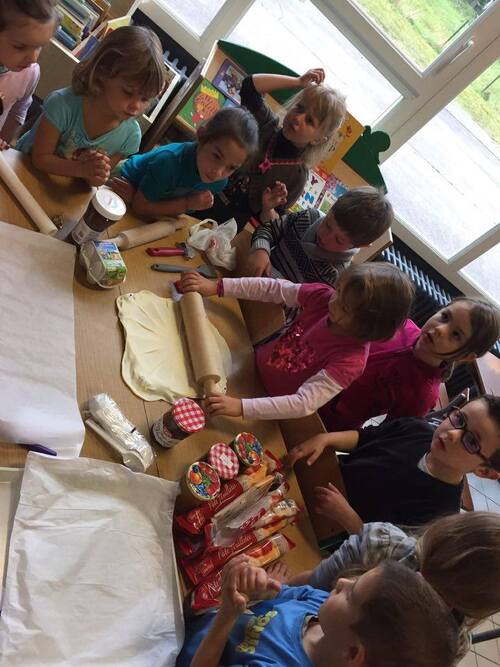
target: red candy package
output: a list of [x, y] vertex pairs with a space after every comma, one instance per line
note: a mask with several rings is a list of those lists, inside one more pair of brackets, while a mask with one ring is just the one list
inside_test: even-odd
[[205, 540], [203, 535], [192, 536], [178, 533], [174, 537], [174, 541], [178, 551], [182, 558], [193, 558], [200, 555], [205, 548]]

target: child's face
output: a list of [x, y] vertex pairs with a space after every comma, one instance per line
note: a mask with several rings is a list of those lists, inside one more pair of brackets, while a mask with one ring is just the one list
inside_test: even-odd
[[300, 148], [304, 148], [310, 145], [316, 145], [324, 141], [324, 133], [322, 124], [316, 116], [299, 101], [289, 110], [284, 119], [283, 124], [283, 134], [291, 143]]
[[244, 163], [247, 157], [247, 151], [235, 141], [230, 138], [221, 137], [212, 141], [199, 141], [197, 149], [197, 166], [202, 182], [207, 183], [215, 182], [227, 178]]
[[[454, 428], [448, 416], [441, 423], [434, 432], [430, 450], [434, 459], [444, 465], [458, 473], [465, 474], [471, 472], [484, 465], [482, 458], [477, 454], [469, 454], [461, 441], [465, 430]], [[473, 434], [480, 446], [481, 452], [486, 458], [490, 458], [500, 446], [500, 430], [495, 422], [489, 415], [487, 405], [484, 400], [476, 399], [465, 405], [461, 410], [466, 422], [466, 430]]]
[[459, 301], [440, 310], [425, 323], [415, 346], [415, 351], [421, 355], [442, 359], [462, 347], [470, 338], [472, 334], [472, 326], [470, 318], [470, 303]]
[[20, 16], [17, 20], [7, 25], [6, 29], [0, 32], [0, 64], [15, 72], [21, 71], [37, 61], [41, 49], [50, 39], [53, 35], [55, 25], [53, 21], [41, 22], [29, 17]]
[[380, 575], [378, 568], [374, 568], [357, 578], [349, 579], [340, 578], [328, 598], [321, 606], [318, 613], [318, 619], [328, 645], [332, 649], [332, 664], [340, 664], [333, 659], [345, 654], [346, 649], [352, 649], [360, 646], [360, 639], [351, 627], [360, 619], [362, 605], [370, 599], [373, 594], [377, 584], [377, 580]]
[[330, 252], [344, 252], [353, 248], [354, 245], [349, 237], [338, 225], [333, 214], [329, 212], [323, 219], [318, 227], [316, 239], [317, 245], [321, 248]]
[[103, 89], [102, 96], [103, 101], [112, 115], [121, 122], [141, 115], [149, 104], [150, 98], [144, 96], [139, 87], [131, 84], [121, 77], [107, 79], [103, 84], [102, 89]]
[[349, 335], [352, 329], [353, 317], [352, 310], [345, 296], [341, 287], [338, 288], [330, 300], [328, 306], [330, 324], [334, 332], [341, 335]]

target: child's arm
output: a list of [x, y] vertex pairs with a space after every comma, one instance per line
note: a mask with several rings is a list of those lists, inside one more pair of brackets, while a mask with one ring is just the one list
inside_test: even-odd
[[8, 148], [11, 142], [18, 137], [22, 124], [17, 119], [16, 115], [12, 114], [12, 110], [11, 110], [2, 128], [1, 133], [1, 137], [0, 141], [4, 142], [5, 146], [0, 149]]
[[206, 400], [206, 408], [208, 413], [213, 416], [225, 415], [230, 416], [242, 416], [248, 419], [292, 419], [310, 415], [336, 395], [343, 388], [323, 370], [302, 384], [295, 394], [251, 399], [239, 399], [222, 395], [209, 396]]
[[363, 528], [363, 521], [357, 512], [352, 508], [347, 500], [343, 495], [332, 483], [328, 483], [328, 487], [316, 487], [314, 491], [317, 505], [314, 511], [340, 524], [350, 535], [360, 533]]
[[259, 600], [273, 598], [279, 593], [281, 586], [278, 582], [269, 577], [265, 570], [250, 565], [245, 557], [235, 557], [224, 567], [221, 597], [221, 606], [204, 638], [200, 644], [191, 662], [190, 667], [219, 667], [221, 657], [233, 627], [240, 615], [245, 611], [247, 603], [251, 600]]
[[332, 447], [335, 451], [349, 452], [355, 449], [359, 441], [359, 432], [355, 430], [347, 430], [349, 431], [331, 432], [318, 434], [291, 449], [287, 458], [287, 464], [290, 468], [299, 460], [303, 458], [307, 458], [307, 464], [312, 465], [320, 456], [327, 447]]
[[291, 88], [303, 88], [312, 83], [319, 84], [323, 82], [326, 74], [322, 68], [317, 68], [309, 70], [301, 76], [292, 76], [269, 74], [253, 74], [252, 79], [256, 90], [261, 94], [269, 93], [276, 90]]
[[137, 189], [132, 200], [132, 209], [138, 216], [152, 218], [163, 216], [180, 214], [190, 210], [195, 211], [210, 208], [213, 204], [213, 194], [207, 190], [191, 193], [185, 196], [159, 201], [151, 201], [146, 198], [139, 188]]
[[96, 186], [101, 185], [108, 179], [110, 171], [108, 157], [95, 151], [86, 151], [81, 160], [74, 160], [62, 158], [55, 154], [60, 134], [59, 130], [43, 116], [37, 129], [32, 151], [32, 161], [34, 166], [44, 172], [63, 176], [84, 178], [91, 185]]
[[251, 241], [251, 251], [247, 260], [245, 268], [245, 275], [256, 277], [269, 275], [272, 268], [270, 258], [272, 249], [278, 244], [282, 237], [284, 232], [284, 227], [287, 220], [287, 216], [282, 216], [274, 220], [264, 223], [254, 231]]
[[184, 273], [181, 278], [180, 285], [183, 292], [195, 291], [204, 296], [225, 296], [270, 302], [280, 304], [284, 304], [289, 307], [295, 307], [299, 305], [298, 296], [301, 285], [285, 280], [279, 280], [268, 278], [226, 278], [218, 280], [209, 280], [194, 272], [192, 273]]

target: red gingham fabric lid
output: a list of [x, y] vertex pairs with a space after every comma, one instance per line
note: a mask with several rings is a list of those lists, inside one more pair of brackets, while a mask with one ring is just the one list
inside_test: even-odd
[[200, 406], [194, 401], [188, 398], [182, 398], [175, 401], [172, 411], [172, 416], [178, 426], [184, 431], [190, 433], [196, 432], [204, 428], [205, 424], [205, 418], [204, 413]]
[[209, 463], [215, 468], [222, 479], [232, 479], [238, 474], [239, 468], [239, 461], [234, 451], [229, 446], [224, 443], [216, 443], [211, 448], [208, 455]]

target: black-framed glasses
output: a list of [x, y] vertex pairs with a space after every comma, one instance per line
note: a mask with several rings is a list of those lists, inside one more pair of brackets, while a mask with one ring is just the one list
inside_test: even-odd
[[494, 467], [490, 460], [482, 453], [480, 445], [477, 438], [471, 431], [467, 430], [467, 420], [466, 416], [460, 408], [453, 408], [448, 415], [450, 422], [455, 429], [459, 429], [463, 431], [461, 438], [462, 445], [466, 451], [470, 454], [479, 456], [489, 467]]

